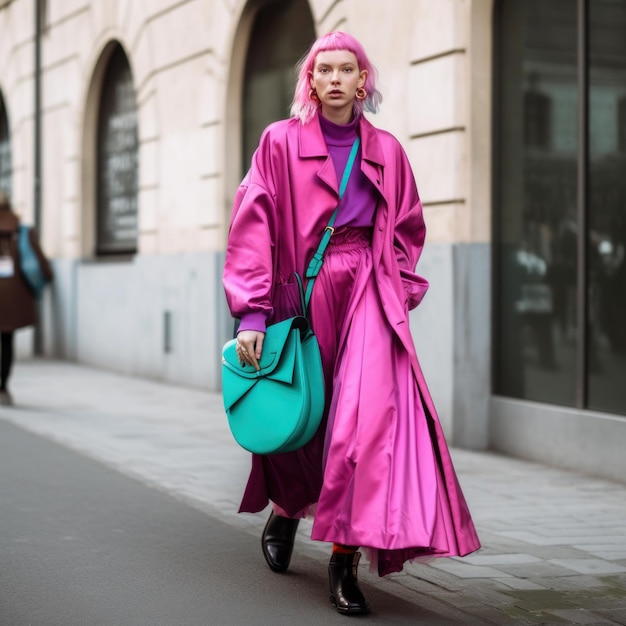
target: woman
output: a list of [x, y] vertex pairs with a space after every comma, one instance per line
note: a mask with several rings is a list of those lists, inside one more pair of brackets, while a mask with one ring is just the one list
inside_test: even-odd
[[453, 468], [437, 415], [420, 369], [409, 327], [408, 311], [420, 303], [428, 284], [413, 272], [424, 244], [425, 230], [420, 201], [408, 159], [398, 141], [387, 132], [374, 128], [363, 116], [364, 109], [375, 113], [382, 98], [375, 85], [376, 73], [359, 42], [346, 33], [336, 32], [320, 37], [301, 62], [291, 118], [271, 125], [264, 131], [250, 169], [238, 191], [231, 221], [223, 280], [230, 310], [241, 322], [237, 333], [239, 359], [258, 368], [266, 325], [297, 314], [297, 287], [291, 277], [294, 270], [302, 275], [339, 200], [337, 188], [355, 138], [362, 142], [335, 223], [335, 231], [313, 290], [308, 315], [320, 346], [327, 390], [326, 415], [313, 441], [295, 452], [252, 458], [252, 469], [240, 511], [259, 512], [271, 501], [273, 509], [262, 536], [263, 553], [271, 570], [284, 572], [289, 565], [298, 520], [314, 512], [312, 538], [334, 544], [329, 566], [331, 600], [341, 614], [369, 613], [369, 606], [356, 581], [357, 548], [363, 546], [381, 576], [401, 570], [405, 561], [422, 556], [464, 555], [481, 547]]
[[[13, 405], [13, 399], [7, 387], [13, 361], [13, 352], [14, 332], [21, 328], [34, 325], [37, 319], [36, 298], [24, 279], [19, 269], [18, 236], [20, 225], [18, 216], [11, 210], [8, 196], [0, 190], [0, 405]], [[30, 242], [38, 258], [44, 275], [51, 281], [52, 271], [37, 242], [34, 232], [29, 230]]]

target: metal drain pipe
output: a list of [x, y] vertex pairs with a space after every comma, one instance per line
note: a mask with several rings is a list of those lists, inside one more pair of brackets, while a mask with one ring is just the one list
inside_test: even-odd
[[[34, 28], [35, 43], [34, 50], [34, 146], [33, 181], [33, 195], [34, 227], [37, 233], [41, 236], [41, 151], [41, 22], [43, 14], [42, 5], [43, 0], [34, 0], [34, 17], [35, 21]], [[34, 329], [34, 342], [33, 349], [35, 355], [41, 355], [43, 351], [43, 333], [41, 319], [42, 307], [39, 303], [39, 320]]]

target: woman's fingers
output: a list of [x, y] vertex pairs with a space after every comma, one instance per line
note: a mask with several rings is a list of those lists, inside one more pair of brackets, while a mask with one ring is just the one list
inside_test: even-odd
[[261, 357], [264, 337], [264, 333], [253, 331], [243, 331], [238, 334], [237, 341], [237, 350], [241, 364], [248, 364], [254, 367], [258, 371], [260, 368], [259, 361]]
[[254, 353], [257, 360], [257, 362], [261, 358], [264, 340], [264, 334], [260, 332], [257, 338], [255, 347], [255, 351]]

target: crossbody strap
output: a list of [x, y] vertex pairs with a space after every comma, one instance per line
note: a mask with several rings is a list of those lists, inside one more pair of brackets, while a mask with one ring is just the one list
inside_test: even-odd
[[[308, 281], [303, 303], [303, 314], [306, 315], [313, 288], [314, 282], [322, 267], [324, 254], [327, 247], [334, 232], [334, 225], [339, 209], [338, 205], [324, 230], [322, 238], [319, 245], [308, 266], [305, 276]], [[343, 174], [339, 190], [339, 199], [342, 199], [346, 189], [356, 157], [360, 143], [360, 138], [357, 137], [352, 146]]]

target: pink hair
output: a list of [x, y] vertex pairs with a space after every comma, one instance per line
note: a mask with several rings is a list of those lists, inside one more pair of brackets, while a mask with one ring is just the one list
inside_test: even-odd
[[366, 99], [361, 100], [355, 99], [354, 103], [355, 113], [360, 114], [365, 110], [373, 113], [377, 112], [382, 100], [382, 95], [376, 88], [377, 70], [369, 60], [362, 45], [353, 36], [341, 31], [335, 31], [320, 37], [313, 43], [308, 52], [299, 62], [296, 67], [298, 75], [291, 111], [292, 117], [298, 118], [304, 123], [308, 122], [315, 114], [319, 103], [310, 99], [310, 74], [312, 73], [317, 55], [321, 52], [339, 50], [346, 50], [354, 54], [357, 59], [359, 70], [367, 70], [367, 76], [364, 88], [367, 93]]

